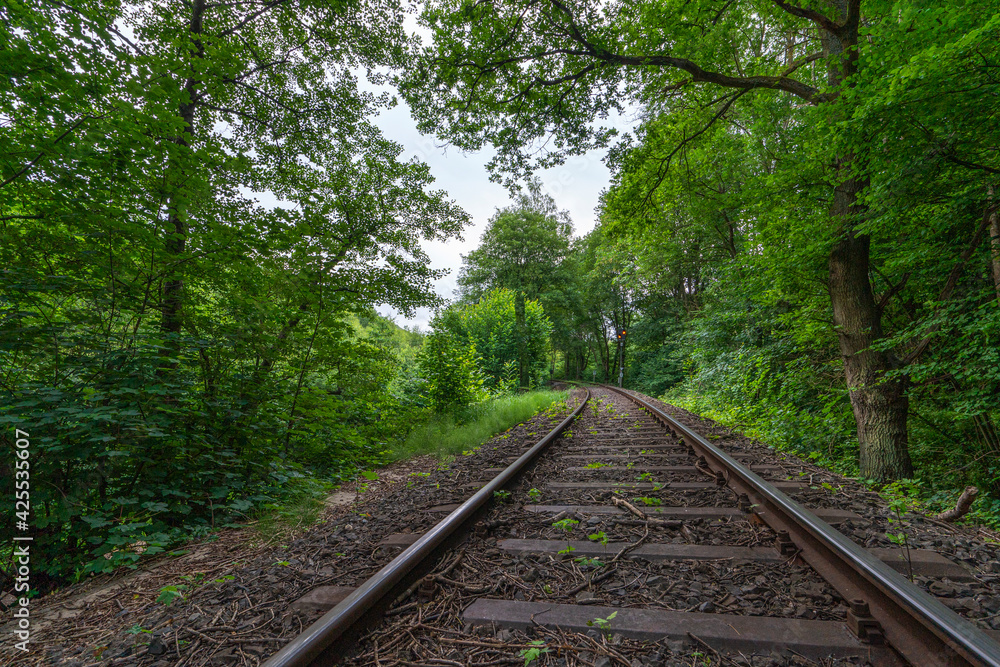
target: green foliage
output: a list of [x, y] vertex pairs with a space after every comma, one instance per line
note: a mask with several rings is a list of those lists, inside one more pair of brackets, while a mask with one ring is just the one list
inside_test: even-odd
[[604, 531], [599, 531], [592, 534], [588, 534], [588, 539], [598, 542], [604, 546], [605, 546], [609, 543], [609, 539], [607, 535]]
[[[403, 12], [394, 0], [320, 6], [299, 1], [253, 8], [166, 0], [155, 7], [74, 1], [50, 5], [5, 4], [2, 35], [8, 84], [0, 98], [0, 247], [6, 259], [0, 274], [0, 439], [7, 448], [15, 426], [31, 433], [33, 489], [37, 581], [44, 590], [85, 574], [134, 564], [142, 556], [224, 526], [281, 497], [286, 483], [318, 473], [334, 480], [381, 461], [389, 442], [405, 434], [414, 406], [397, 398], [407, 357], [389, 342], [351, 329], [351, 315], [377, 321], [371, 306], [386, 303], [404, 312], [439, 303], [421, 240], [455, 237], [468, 217], [432, 185], [427, 165], [401, 157], [402, 147], [382, 137], [371, 117], [391, 101], [368, 92], [387, 69], [404, 65]], [[10, 524], [0, 527], [0, 561], [10, 552]], [[10, 497], [11, 470], [0, 462], [0, 491]], [[280, 205], [263, 206], [260, 192]], [[371, 326], [391, 334], [392, 324]]]
[[518, 385], [517, 366], [520, 356], [523, 352], [530, 386], [540, 386], [545, 375], [550, 336], [553, 327], [539, 303], [533, 300], [523, 300], [523, 325], [518, 325], [518, 294], [510, 289], [494, 289], [483, 292], [476, 303], [454, 306], [441, 313], [433, 322], [434, 328], [454, 335], [456, 339], [474, 346], [478, 359], [478, 366], [484, 375], [485, 387], [496, 395], [516, 391]]
[[545, 640], [533, 640], [528, 642], [530, 648], [521, 649], [519, 653], [518, 657], [524, 659], [524, 667], [528, 667], [533, 662], [538, 659], [544, 654], [551, 652], [551, 649], [545, 647]]
[[604, 563], [600, 560], [596, 558], [591, 558], [579, 557], [573, 560], [583, 567], [592, 568], [600, 568], [604, 566]]
[[588, 626], [600, 628], [599, 629], [608, 636], [610, 633], [611, 621], [617, 616], [617, 612], [613, 612], [604, 618], [595, 618], [587, 622]]
[[578, 520], [567, 518], [552, 523], [552, 526], [563, 531], [568, 532], [572, 531], [575, 526], [579, 524]]
[[156, 602], [169, 606], [175, 599], [184, 599], [183, 591], [187, 589], [188, 585], [179, 584], [177, 585], [169, 585], [162, 588], [156, 600]]
[[[469, 335], [477, 341], [477, 348], [483, 353], [487, 371], [497, 384], [501, 383], [500, 365], [512, 361], [516, 363], [518, 386], [526, 388], [540, 384], [548, 345], [543, 339], [552, 334], [553, 341], [567, 347], [569, 322], [578, 299], [573, 273], [574, 264], [570, 256], [571, 223], [567, 213], [558, 209], [552, 197], [544, 193], [538, 180], [530, 180], [526, 193], [520, 193], [512, 206], [498, 210], [491, 219], [478, 247], [466, 256], [459, 280], [463, 302], [482, 304], [490, 302], [488, 291], [502, 289], [513, 293], [513, 319], [494, 314], [478, 325], [470, 323]], [[542, 323], [531, 313], [532, 301], [537, 301], [555, 324]], [[504, 332], [497, 331], [498, 320], [504, 320]], [[502, 353], [490, 353], [498, 346], [505, 348]], [[541, 325], [550, 327], [542, 334], [539, 330]]]
[[483, 387], [484, 381], [477, 360], [475, 345], [462, 342], [458, 337], [447, 331], [439, 330], [427, 336], [418, 358], [421, 372], [426, 382], [425, 389], [431, 406], [436, 414], [454, 416], [487, 398], [487, 394]]

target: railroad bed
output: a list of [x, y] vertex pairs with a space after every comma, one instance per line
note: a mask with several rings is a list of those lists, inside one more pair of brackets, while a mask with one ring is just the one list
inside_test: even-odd
[[[424, 560], [428, 576], [399, 578], [407, 554], [422, 547], [435, 531], [399, 533], [383, 538], [382, 549], [410, 549], [359, 589], [337, 588], [315, 592], [310, 599], [320, 607], [350, 596], [267, 663], [268, 667], [284, 667], [337, 660], [354, 665], [538, 665], [845, 664], [997, 664], [1000, 647], [983, 631], [924, 592], [974, 591], [994, 577], [917, 542], [904, 550], [885, 537], [886, 519], [865, 511], [865, 498], [842, 496], [833, 484], [745, 441], [728, 443], [712, 432], [706, 440], [673, 423], [681, 438], [666, 429], [667, 416], [643, 409], [624, 393], [593, 388], [590, 401], [563, 435], [502, 490], [488, 489], [493, 501], [487, 513], [465, 519], [451, 548], [440, 548]], [[471, 495], [504, 467], [483, 468], [480, 480], [456, 480], [451, 490]], [[376, 602], [361, 636], [355, 622], [366, 610], [359, 604], [366, 594]], [[977, 604], [950, 604], [970, 617], [991, 617]], [[428, 507], [429, 514], [470, 510], [456, 503]], [[375, 598], [370, 594], [376, 587], [389, 593]]]
[[[452, 463], [417, 473], [285, 546], [211, 565], [198, 552], [176, 559], [209, 574], [170, 608], [118, 593], [82, 597], [86, 605], [39, 635], [34, 664], [56, 664], [169, 667], [266, 664], [271, 667], [312, 664], [391, 665], [525, 665], [573, 666], [891, 664], [941, 664], [996, 664], [997, 646], [982, 632], [1000, 629], [1000, 566], [996, 541], [917, 516], [905, 518], [911, 548], [909, 560], [885, 534], [901, 528], [891, 523], [883, 500], [854, 483], [775, 452], [650, 398], [650, 406], [703, 435], [680, 438], [625, 396], [605, 388], [592, 388], [590, 401], [580, 408], [586, 390], [576, 389], [566, 411], [541, 414]], [[754, 494], [735, 472], [723, 470], [712, 450], [728, 455], [833, 526], [838, 540], [868, 549], [871, 573], [846, 575], [817, 555], [817, 540], [793, 526], [787, 538], [773, 532], [781, 509]], [[873, 576], [883, 588], [904, 584], [905, 611], [893, 610], [869, 581]], [[938, 614], [937, 632], [913, 627], [913, 618], [927, 610]], [[935, 637], [958, 632], [957, 651], [934, 645]], [[405, 561], [415, 550], [423, 554], [413, 572]], [[487, 499], [482, 509], [469, 508], [469, 496]], [[90, 656], [94, 641], [104, 645], [99, 661]], [[559, 438], [545, 435], [560, 423], [566, 429]], [[517, 460], [525, 465], [518, 477], [508, 467]], [[915, 588], [904, 581], [912, 566]]]

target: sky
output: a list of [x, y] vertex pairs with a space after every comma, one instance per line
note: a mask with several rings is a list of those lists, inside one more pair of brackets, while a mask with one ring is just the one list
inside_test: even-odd
[[[452, 300], [463, 255], [476, 248], [490, 218], [496, 210], [512, 203], [507, 190], [499, 184], [490, 182], [486, 164], [492, 156], [491, 152], [464, 153], [454, 147], [446, 146], [434, 137], [421, 135], [417, 130], [406, 103], [400, 99], [400, 104], [383, 112], [375, 121], [386, 137], [404, 146], [403, 161], [414, 156], [427, 163], [436, 180], [431, 188], [445, 190], [471, 217], [472, 221], [462, 234], [463, 240], [452, 239], [446, 242], [423, 242], [433, 269], [446, 269], [450, 272], [435, 283], [437, 294]], [[569, 211], [577, 237], [585, 234], [595, 227], [597, 206], [601, 192], [610, 184], [610, 173], [602, 161], [604, 152], [593, 151], [583, 156], [571, 158], [564, 165], [538, 173], [545, 189], [554, 199], [559, 208]], [[432, 313], [428, 308], [420, 309], [410, 319], [386, 306], [380, 306], [377, 311], [392, 318], [398, 325], [417, 326], [426, 331]]]

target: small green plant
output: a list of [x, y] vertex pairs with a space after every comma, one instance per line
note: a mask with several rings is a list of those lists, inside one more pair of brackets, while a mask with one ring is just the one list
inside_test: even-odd
[[[579, 525], [579, 521], [568, 518], [553, 523], [552, 526], [558, 528], [566, 533], [567, 541], [569, 538], [569, 534], [578, 523]], [[566, 549], [560, 550], [558, 553], [562, 555], [570, 553], [576, 549], [568, 543]]]
[[366, 470], [361, 472], [360, 471], [360, 476], [369, 481], [377, 481], [379, 478], [378, 474], [374, 471], [370, 470]]
[[536, 501], [540, 498], [541, 494], [540, 490], [536, 488], [531, 488], [528, 492], [528, 496], [532, 501]]
[[602, 631], [606, 635], [610, 635], [610, 622], [617, 616], [617, 612], [613, 612], [605, 618], [596, 618], [587, 622], [587, 625], [591, 627], [596, 627]]
[[891, 483], [882, 489], [882, 493], [887, 496], [889, 509], [892, 514], [887, 519], [888, 524], [897, 524], [900, 530], [886, 532], [886, 537], [893, 543], [903, 547], [907, 562], [909, 580], [913, 581], [912, 559], [908, 539], [908, 523], [904, 520], [903, 515], [916, 510], [920, 508], [921, 504], [917, 498], [920, 492], [922, 484], [919, 479], [902, 479]]
[[545, 644], [544, 640], [534, 640], [528, 642], [530, 648], [522, 649], [519, 654], [519, 657], [524, 659], [524, 665], [526, 667], [543, 655], [550, 652], [550, 648], [545, 648]]
[[567, 544], [566, 548], [563, 549], [556, 552], [560, 555], [565, 555], [571, 553], [577, 549], [571, 545]]
[[710, 667], [711, 663], [711, 658], [705, 654], [698, 651], [696, 651], [690, 654], [693, 659], [692, 665], [699, 664], [705, 667]]
[[606, 547], [609, 542], [609, 539], [607, 535], [604, 531], [598, 531], [598, 532], [590, 534], [586, 537], [591, 540], [599, 543]]
[[631, 461], [630, 461], [625, 464], [626, 469], [630, 470], [634, 468], [635, 463]]
[[641, 502], [647, 506], [658, 506], [662, 505], [662, 500], [657, 498], [647, 497], [637, 497], [632, 499], [635, 502]]
[[137, 635], [141, 633], [147, 633], [151, 634], [152, 632], [151, 630], [145, 629], [139, 624], [137, 623], [125, 631], [129, 634], [133, 635]]
[[596, 558], [579, 557], [573, 560], [579, 564], [588, 567], [598, 568], [603, 567], [604, 563], [600, 560]]
[[169, 585], [162, 588], [159, 595], [156, 599], [156, 602], [169, 606], [176, 598], [184, 599], [183, 591], [189, 587], [183, 584], [178, 584], [176, 585]]
[[652, 477], [652, 473], [648, 472], [640, 473], [636, 478], [636, 480], [642, 482], [647, 482], [651, 481]]
[[597, 469], [605, 467], [609, 465], [601, 462], [592, 462], [585, 465], [585, 468], [590, 469]]
[[501, 503], [507, 503], [512, 495], [510, 491], [504, 490], [496, 490], [493, 495], [496, 500]]
[[821, 487], [826, 490], [832, 495], [836, 495], [838, 491], [833, 485], [827, 482], [821, 483]]
[[276, 561], [276, 565], [285, 567], [290, 566], [290, 562], [282, 560], [283, 561]]
[[569, 518], [567, 518], [552, 523], [552, 526], [561, 530], [567, 533], [573, 530], [574, 526], [578, 525], [580, 521]]

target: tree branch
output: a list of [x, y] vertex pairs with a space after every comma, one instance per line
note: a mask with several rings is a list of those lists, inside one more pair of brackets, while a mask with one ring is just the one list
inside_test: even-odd
[[[782, 0], [773, 0], [774, 4], [786, 12], [798, 17], [812, 21], [825, 30], [834, 34], [839, 34], [844, 27], [818, 11], [801, 7]], [[850, 9], [848, 15], [850, 18]]]

